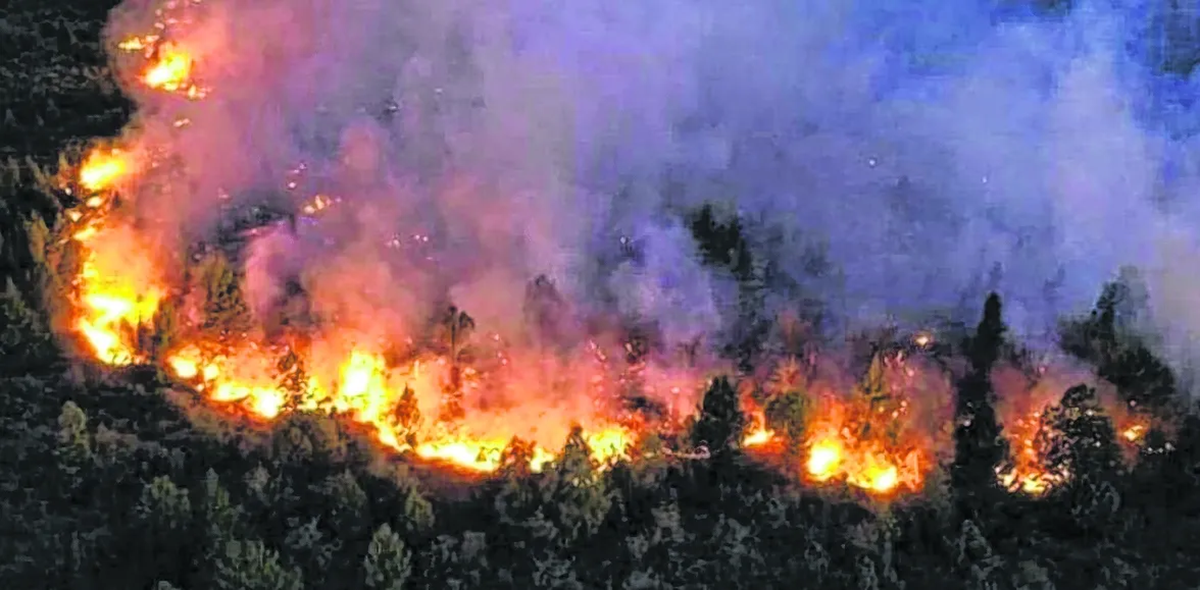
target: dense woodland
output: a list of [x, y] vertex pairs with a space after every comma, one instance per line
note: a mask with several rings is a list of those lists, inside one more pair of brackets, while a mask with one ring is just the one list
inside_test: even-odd
[[[733, 444], [742, 425], [735, 384], [719, 378], [707, 393], [691, 436], [714, 447], [711, 461], [642, 460], [601, 471], [590, 461], [583, 438], [572, 436], [560, 458], [540, 475], [513, 468], [486, 482], [462, 482], [401, 458], [377, 453], [366, 434], [330, 416], [297, 413], [264, 430], [232, 421], [173, 388], [152, 368], [114, 371], [72, 361], [50, 326], [73, 261], [55, 240], [71, 198], [46, 187], [62, 152], [86, 137], [115, 134], [129, 117], [129, 106], [110, 80], [98, 43], [106, 4], [11, 0], [0, 14], [0, 51], [18, 58], [0, 60], [0, 147], [6, 160], [0, 192], [0, 494], [0, 587], [93, 589], [508, 588], [738, 588], [1191, 589], [1200, 587], [1200, 565], [1192, 558], [1200, 541], [1200, 421], [1164, 365], [1121, 326], [1135, 305], [1128, 282], [1117, 281], [1103, 290], [1092, 315], [1063, 323], [1061, 347], [1117, 386], [1124, 401], [1134, 400], [1172, 426], [1149, 433], [1142, 459], [1128, 469], [1119, 459], [1113, 426], [1088, 387], [1071, 388], [1051, 411], [1053, 459], [1069, 465], [1076, 478], [1042, 499], [999, 490], [993, 470], [1007, 452], [1000, 440], [987, 373], [1000, 359], [1021, 359], [1020, 346], [1006, 334], [1000, 298], [989, 297], [980, 320], [947, 343], [945, 353], [970, 360], [957, 388], [956, 458], [921, 497], [885, 505], [856, 494], [806, 490], [742, 457]], [[744, 283], [748, 327], [727, 350], [732, 356], [751, 357], [769, 322], [752, 310], [764, 266], [754, 264], [736, 225], [701, 211], [692, 224], [711, 264], [726, 267]]]

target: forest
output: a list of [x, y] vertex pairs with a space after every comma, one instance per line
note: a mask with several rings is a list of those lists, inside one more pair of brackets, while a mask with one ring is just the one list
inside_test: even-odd
[[[405, 588], [1193, 589], [1200, 585], [1200, 565], [1190, 559], [1200, 537], [1200, 408], [1144, 336], [1127, 328], [1146, 304], [1136, 270], [1126, 269], [1098, 292], [1091, 313], [1061, 319], [1054, 361], [1029, 348], [1007, 326], [1003, 298], [995, 292], [970, 322], [948, 322], [925, 330], [885, 327], [846, 338], [848, 350], [827, 376], [821, 341], [803, 327], [820, 319], [819, 302], [798, 297], [794, 315], [767, 315], [762, 292], [772, 272], [743, 235], [747, 224], [716, 206], [687, 212], [687, 225], [706, 266], [733, 278], [741, 320], [712, 357], [685, 346], [683, 352], [659, 350], [653, 325], [594, 329], [613, 337], [594, 346], [619, 383], [670, 381], [672, 394], [696, 407], [667, 407], [663, 396], [624, 394], [614, 419], [589, 423], [590, 414], [570, 406], [551, 435], [534, 434], [531, 422], [485, 426], [513, 436], [485, 456], [465, 435], [440, 439], [415, 426], [472, 422], [480, 404], [474, 391], [527, 354], [525, 346], [489, 344], [489, 329], [466, 304], [461, 309], [438, 298], [414, 349], [379, 349], [390, 367], [412, 362], [406, 380], [366, 368], [361, 395], [351, 396], [349, 369], [341, 370], [340, 393], [317, 395], [321, 346], [332, 345], [309, 335], [329, 321], [304, 299], [319, 295], [291, 284], [284, 302], [265, 321], [246, 289], [241, 239], [272, 223], [295, 232], [326, 200], [309, 201], [299, 219], [273, 204], [227, 212], [217, 238], [169, 254], [180, 288], [164, 289], [147, 317], [130, 315], [148, 299], [131, 296], [113, 316], [98, 306], [90, 267], [141, 272], [136, 256], [103, 260], [102, 245], [120, 239], [120, 190], [86, 173], [110, 174], [92, 138], [118, 136], [134, 115], [135, 105], [113, 73], [102, 31], [116, 2], [12, 0], [0, 11], [0, 587], [65, 589], [399, 589]], [[549, 279], [528, 279], [524, 309], [511, 310], [549, 342], [566, 305]], [[235, 359], [258, 359], [268, 366], [267, 385], [234, 383]], [[1012, 399], [1044, 404], [1028, 433]], [[157, 84], [195, 100], [205, 92], [184, 79]], [[426, 358], [440, 380], [428, 393], [415, 375]], [[948, 416], [940, 426], [904, 422], [905, 412]], [[891, 384], [906, 375], [940, 404]], [[687, 358], [651, 377], [657, 354]], [[1039, 11], [1068, 12], [1065, 3], [1039, 3]], [[829, 382], [849, 390], [827, 396], [820, 390]], [[261, 319], [265, 336], [244, 344]], [[377, 357], [349, 355], [348, 367]], [[1185, 68], [1179, 54], [1163, 68]], [[564, 360], [563, 374], [583, 369]]]

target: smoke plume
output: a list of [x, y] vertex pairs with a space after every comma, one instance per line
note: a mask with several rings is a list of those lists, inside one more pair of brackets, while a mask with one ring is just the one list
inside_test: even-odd
[[[1200, 322], [1193, 310], [1196, 210], [1188, 195], [1199, 179], [1188, 129], [1194, 114], [1182, 100], [1191, 82], [1162, 72], [1161, 39], [1190, 18], [1148, 2], [1078, 2], [1068, 10], [1045, 9], [1047, 2], [918, 0], [900, 7], [869, 2], [658, 0], [637, 3], [449, 0], [435, 3], [371, 0], [209, 0], [188, 7], [169, 36], [194, 57], [196, 80], [213, 91], [199, 102], [128, 86], [141, 108], [137, 133], [168, 153], [172, 188], [140, 198], [139, 216], [154, 220], [162, 243], [179, 245], [212, 235], [223, 224], [221, 212], [238, 203], [269, 202], [297, 211], [314, 191], [342, 200], [320, 224], [259, 245], [251, 254], [246, 288], [254, 310], [264, 312], [289, 278], [300, 277], [316, 306], [382, 335], [408, 333], [446, 299], [464, 307], [490, 329], [515, 334], [529, 280], [544, 274], [573, 306], [592, 314], [612, 312], [655, 324], [674, 343], [718, 333], [736, 319], [732, 278], [702, 266], [682, 215], [705, 202], [722, 202], [744, 219], [756, 252], [840, 320], [873, 321], [939, 311], [972, 318], [985, 290], [1003, 294], [1009, 321], [1024, 337], [1045, 337], [1058, 314], [1083, 311], [1122, 264], [1142, 267], [1151, 293], [1151, 328], [1177, 366]], [[158, 19], [152, 3], [129, 1], [111, 19], [112, 43]], [[811, 273], [814, 250], [828, 257], [828, 271]], [[278, 180], [291, 174], [299, 188], [284, 192]], [[186, 116], [187, 134], [174, 128]]]

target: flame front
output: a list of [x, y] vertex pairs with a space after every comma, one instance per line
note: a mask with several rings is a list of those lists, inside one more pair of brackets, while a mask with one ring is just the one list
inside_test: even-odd
[[85, 338], [99, 361], [114, 365], [124, 365], [145, 360], [136, 353], [135, 332], [138, 327], [150, 325], [156, 313], [163, 294], [152, 263], [148, 258], [130, 259], [127, 252], [140, 251], [135, 234], [121, 229], [104, 227], [96, 219], [74, 234], [74, 239], [83, 246], [84, 256], [79, 273], [74, 282], [79, 313], [75, 321], [76, 328]]
[[[213, 401], [236, 404], [251, 415], [268, 420], [281, 416], [290, 400], [299, 409], [328, 411], [345, 414], [362, 423], [371, 425], [381, 443], [397, 450], [411, 450], [424, 459], [445, 461], [473, 471], [493, 472], [500, 468], [502, 455], [515, 431], [507, 436], [473, 436], [469, 428], [449, 429], [442, 423], [427, 431], [403, 423], [396, 410], [406, 390], [412, 391], [415, 398], [429, 399], [437, 396], [430, 380], [422, 378], [422, 363], [418, 361], [403, 370], [389, 371], [382, 355], [352, 349], [338, 368], [331, 387], [324, 387], [320, 378], [313, 376], [291, 391], [272, 382], [272, 353], [256, 348], [205, 358], [199, 346], [190, 345], [171, 356], [166, 364], [179, 379], [194, 381]], [[584, 433], [593, 457], [601, 465], [626, 456], [634, 434], [618, 425], [602, 425]], [[529, 466], [536, 471], [554, 458], [554, 452], [543, 446], [534, 446]], [[406, 433], [420, 433], [423, 441], [411, 446]]]
[[[183, 298], [196, 289], [164, 263], [173, 249], [152, 229], [168, 199], [142, 186], [147, 177], [171, 172], [158, 150], [190, 132], [210, 90], [200, 83], [220, 84], [226, 68], [205, 70], [216, 43], [172, 35], [178, 19], [163, 17], [154, 34], [127, 37], [116, 46], [137, 68], [128, 78], [155, 92], [139, 93], [168, 105], [169, 119], [139, 144], [133, 131], [115, 148], [97, 148], [85, 157], [73, 182], [84, 191], [84, 206], [68, 214], [83, 258], [75, 283], [73, 327], [99, 361], [116, 366], [162, 360], [165, 370], [223, 407], [266, 422], [295, 411], [332, 412], [369, 426], [382, 446], [486, 474], [503, 468], [507, 451], [520, 441], [530, 469], [543, 470], [574, 425], [579, 425], [595, 461], [602, 465], [627, 457], [643, 431], [678, 431], [695, 408], [705, 380], [700, 369], [665, 368], [637, 358], [627, 342], [588, 343], [566, 352], [524, 342], [514, 345], [490, 333], [473, 356], [461, 354], [462, 343], [455, 335], [443, 347], [415, 342], [419, 332], [382, 335], [371, 330], [375, 317], [348, 317], [339, 306], [301, 336], [266, 334], [266, 328], [224, 330], [208, 325], [201, 303], [169, 317], [163, 301]], [[881, 497], [922, 490], [931, 471], [944, 462], [952, 394], [946, 372], [894, 352], [878, 356], [863, 384], [830, 377], [790, 357], [769, 378], [765, 398], [775, 401], [803, 390], [808, 401], [802, 428], [769, 425], [761, 403], [749, 404], [750, 423], [740, 443], [749, 453], [783, 459], [788, 470], [810, 484], [851, 486]], [[1044, 399], [1022, 392], [1016, 399], [1037, 401], [1008, 412], [1004, 427], [1012, 448], [1012, 464], [996, 473], [1005, 488], [1040, 494], [1069, 474], [1048, 474], [1036, 445]], [[296, 197], [290, 212], [315, 225], [349, 211], [339, 203], [354, 196], [339, 183], [328, 193], [308, 190], [303, 163], [284, 178], [282, 194]], [[329, 271], [338, 275], [316, 286], [327, 297], [351, 289], [371, 290], [379, 272], [352, 252]], [[173, 344], [148, 355], [139, 334], [160, 319], [178, 319], [184, 324]], [[413, 232], [385, 237], [388, 255], [431, 246], [427, 228], [415, 227]], [[638, 414], [622, 404], [631, 389], [648, 394], [662, 406]], [[1122, 419], [1118, 432], [1128, 444], [1139, 444], [1147, 432], [1145, 423]], [[373, 148], [345, 159], [349, 170], [375, 171]], [[932, 332], [919, 332], [907, 345], [921, 354], [940, 348]], [[218, 181], [209, 186], [223, 206], [232, 199]], [[239, 234], [255, 247], [261, 226]], [[675, 457], [708, 458], [709, 452], [671, 452]], [[359, 269], [369, 278], [343, 283]], [[362, 316], [387, 311], [375, 304]], [[412, 258], [433, 261], [423, 250]], [[122, 209], [128, 201], [150, 205]]]

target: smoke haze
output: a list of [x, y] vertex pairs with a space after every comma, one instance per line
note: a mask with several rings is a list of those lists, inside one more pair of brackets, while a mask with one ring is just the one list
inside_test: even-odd
[[[286, 207], [297, 208], [316, 191], [344, 199], [317, 227], [257, 243], [250, 253], [246, 288], [253, 310], [264, 313], [288, 276], [302, 276], [315, 306], [379, 335], [410, 333], [448, 298], [489, 329], [517, 338], [527, 284], [544, 273], [572, 305], [589, 313], [615, 312], [657, 324], [667, 341], [680, 343], [729, 328], [736, 315], [733, 279], [701, 265], [681, 214], [708, 201], [723, 203], [747, 220], [751, 242], [845, 324], [942, 310], [972, 320], [987, 289], [1003, 294], [1009, 323], [1026, 337], [1045, 337], [1059, 314], [1085, 310], [1122, 264], [1142, 267], [1151, 295], [1152, 327], [1177, 367], [1191, 358], [1185, 346], [1200, 326], [1196, 312], [1197, 208], [1190, 196], [1199, 178], [1188, 129], [1194, 113], [1179, 104], [1191, 83], [1151, 73], [1155, 9], [1147, 2], [1082, 2], [1066, 13], [1038, 15], [1018, 2], [917, 0], [895, 9], [869, 2], [656, 0], [641, 3], [449, 0], [437, 3], [372, 0], [204, 0], [170, 36], [196, 58], [195, 77], [213, 91], [201, 102], [152, 93], [131, 83], [127, 89], [141, 105], [138, 133], [175, 157], [170, 190], [137, 199], [139, 216], [155, 220], [162, 242], [176, 246], [213, 233], [224, 205], [285, 193], [279, 180], [304, 163]], [[151, 4], [127, 1], [111, 20], [112, 43], [156, 20]], [[807, 273], [812, 250], [826, 251], [832, 271]], [[179, 116], [190, 120], [185, 134], [174, 128]]]

